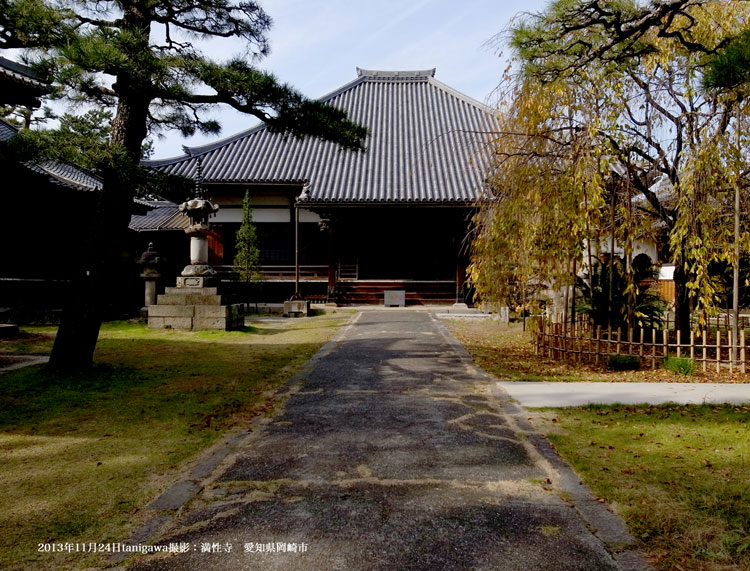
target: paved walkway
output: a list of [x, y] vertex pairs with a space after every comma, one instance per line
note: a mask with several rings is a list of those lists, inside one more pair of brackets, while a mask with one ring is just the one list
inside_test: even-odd
[[143, 559], [134, 569], [382, 570], [588, 570], [641, 569], [646, 568], [621, 520], [605, 509], [526, 421], [526, 416], [492, 380], [474, 367], [463, 349], [431, 313], [411, 311], [372, 311], [359, 314], [312, 362], [292, 386], [282, 410], [264, 426], [233, 440], [233, 452], [205, 479], [194, 478], [202, 466], [193, 467], [193, 478], [183, 481], [149, 506], [154, 518], [133, 539], [158, 545], [182, 544], [187, 552]]
[[565, 407], [589, 404], [661, 404], [671, 402], [682, 404], [727, 403], [735, 404], [750, 403], [750, 384], [694, 383], [658, 383], [622, 382], [618, 383], [596, 382], [499, 382], [498, 386], [524, 407]]

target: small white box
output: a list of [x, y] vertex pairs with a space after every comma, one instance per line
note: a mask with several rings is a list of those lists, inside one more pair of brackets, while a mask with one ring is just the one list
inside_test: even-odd
[[405, 290], [392, 290], [388, 291], [384, 291], [384, 305], [387, 307], [397, 306], [398, 307], [405, 307]]

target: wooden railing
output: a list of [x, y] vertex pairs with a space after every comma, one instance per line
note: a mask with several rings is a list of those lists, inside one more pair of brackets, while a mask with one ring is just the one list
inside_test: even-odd
[[[293, 265], [264, 265], [260, 267], [260, 272], [263, 280], [295, 280], [296, 276], [296, 267]], [[300, 279], [307, 280], [326, 280], [328, 277], [328, 265], [300, 265]], [[233, 275], [233, 266], [227, 265], [219, 265], [213, 267], [221, 277]]]
[[736, 369], [746, 373], [746, 328], [739, 329], [739, 342], [732, 339], [731, 331], [724, 333], [720, 328], [712, 332], [704, 330], [691, 332], [688, 340], [683, 340], [680, 331], [649, 329], [607, 330], [579, 327], [563, 323], [554, 323], [538, 318], [534, 344], [536, 354], [555, 359], [602, 363], [611, 355], [638, 355], [643, 363], [650, 363], [652, 370], [668, 356], [689, 357], [700, 364], [704, 373], [710, 367], [718, 372], [727, 367], [732, 373]]

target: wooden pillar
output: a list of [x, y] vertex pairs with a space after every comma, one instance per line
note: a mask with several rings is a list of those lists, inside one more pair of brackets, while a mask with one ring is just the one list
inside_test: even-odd
[[328, 273], [327, 296], [327, 303], [336, 303], [336, 266], [335, 243], [335, 239], [336, 239], [334, 227], [330, 219], [326, 221], [328, 240]]
[[299, 206], [295, 204], [294, 213], [295, 235], [295, 242], [294, 246], [295, 256], [295, 289], [294, 298], [298, 300], [303, 299], [300, 290], [300, 272], [299, 239], [300, 221]]
[[465, 301], [463, 293], [464, 293], [464, 287], [466, 280], [466, 267], [460, 258], [456, 260], [456, 303], [464, 303]]

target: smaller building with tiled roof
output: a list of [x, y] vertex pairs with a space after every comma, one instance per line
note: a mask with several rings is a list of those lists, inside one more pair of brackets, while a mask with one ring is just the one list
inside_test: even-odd
[[50, 89], [49, 85], [42, 81], [30, 67], [0, 56], [0, 88], [2, 104], [9, 105], [18, 105], [30, 108], [40, 107], [40, 98], [49, 93]]
[[295, 233], [299, 233], [299, 257], [307, 275], [326, 277], [328, 298], [338, 297], [351, 283], [381, 281], [444, 284], [443, 299], [454, 301], [462, 285], [467, 260], [463, 247], [471, 209], [483, 186], [490, 159], [487, 152], [491, 133], [497, 125], [492, 109], [436, 80], [435, 70], [383, 71], [357, 69], [357, 78], [326, 96], [321, 101], [345, 111], [350, 119], [369, 128], [365, 152], [346, 151], [329, 142], [313, 138], [299, 139], [272, 131], [263, 124], [215, 143], [190, 149], [188, 154], [170, 159], [144, 162], [148, 166], [175, 175], [195, 178], [200, 163], [204, 186], [222, 208], [213, 221], [212, 263], [227, 267], [233, 262], [235, 233], [241, 219], [241, 200], [247, 190], [253, 199], [253, 215], [260, 239], [262, 263], [269, 267], [293, 267], [295, 256]]
[[144, 202], [148, 209], [148, 211], [142, 214], [136, 214], [131, 217], [130, 229], [139, 232], [166, 232], [178, 230], [184, 231], [190, 226], [190, 220], [186, 215], [180, 212], [176, 203], [168, 201], [157, 200]]

